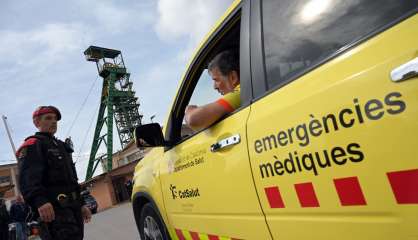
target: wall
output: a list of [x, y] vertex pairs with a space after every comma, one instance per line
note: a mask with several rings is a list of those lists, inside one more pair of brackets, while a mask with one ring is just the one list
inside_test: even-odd
[[[10, 185], [15, 185], [17, 188], [17, 183], [13, 182], [13, 178], [11, 175], [11, 168], [15, 169], [14, 170], [15, 176], [16, 181], [18, 178], [17, 172], [18, 172], [17, 168], [17, 164], [9, 164], [7, 165], [0, 166], [0, 187], [6, 187]], [[3, 198], [7, 200], [14, 200], [16, 196], [15, 194], [15, 190], [16, 189], [12, 188], [11, 189], [5, 192]]]
[[97, 181], [87, 183], [86, 185], [89, 189], [91, 194], [96, 200], [98, 204], [98, 211], [99, 211], [112, 207], [116, 202], [116, 200], [114, 196], [112, 183], [111, 179], [107, 176], [103, 176], [96, 180]]

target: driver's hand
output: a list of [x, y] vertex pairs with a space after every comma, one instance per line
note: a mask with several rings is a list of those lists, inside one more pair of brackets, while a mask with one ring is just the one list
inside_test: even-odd
[[190, 121], [189, 120], [190, 115], [192, 114], [194, 110], [198, 108], [196, 105], [188, 105], [185, 110], [185, 115], [184, 119], [187, 125], [188, 124], [189, 124]]
[[185, 110], [185, 113], [186, 115], [191, 112], [198, 107], [195, 105], [188, 105]]

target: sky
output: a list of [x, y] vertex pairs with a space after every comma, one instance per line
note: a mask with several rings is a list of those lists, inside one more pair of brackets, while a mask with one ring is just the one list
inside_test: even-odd
[[[0, 11], [0, 115], [6, 115], [13, 140], [17, 148], [29, 136], [37, 131], [32, 122], [32, 113], [38, 105], [53, 105], [59, 108], [63, 117], [58, 126], [57, 137], [61, 139], [71, 136], [75, 146], [74, 158], [79, 178], [84, 179], [95, 127], [100, 99], [102, 80], [98, 75], [95, 63], [85, 61], [83, 51], [91, 45], [121, 50], [140, 104], [139, 110], [143, 116], [143, 123], [149, 123], [151, 116], [155, 115], [153, 121], [162, 124], [165, 119], [186, 66], [199, 43], [232, 2], [232, 0], [143, 0], [139, 1], [131, 0], [118, 1], [114, 0], [75, 0], [69, 1], [35, 0], [2, 0], [2, 7]], [[15, 162], [13, 152], [7, 136], [3, 122], [0, 122], [0, 165]], [[114, 151], [121, 150], [118, 138], [115, 134], [114, 141]]]

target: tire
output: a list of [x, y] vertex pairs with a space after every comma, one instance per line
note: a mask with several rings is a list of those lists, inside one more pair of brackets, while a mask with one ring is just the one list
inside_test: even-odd
[[139, 231], [141, 239], [142, 240], [170, 240], [170, 239], [167, 233], [166, 228], [160, 217], [156, 210], [151, 203], [146, 203], [148, 204], [145, 204], [141, 211], [140, 218], [139, 227]]

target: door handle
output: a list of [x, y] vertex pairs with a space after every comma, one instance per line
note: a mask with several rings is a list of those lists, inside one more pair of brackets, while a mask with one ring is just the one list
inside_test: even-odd
[[397, 82], [405, 80], [418, 76], [418, 57], [416, 58], [407, 62], [396, 68], [391, 71], [391, 77], [392, 81]]
[[236, 134], [232, 136], [221, 140], [216, 143], [215, 143], [211, 145], [211, 152], [215, 152], [219, 151], [219, 150], [229, 146], [235, 145], [240, 143], [240, 135], [238, 134]]

